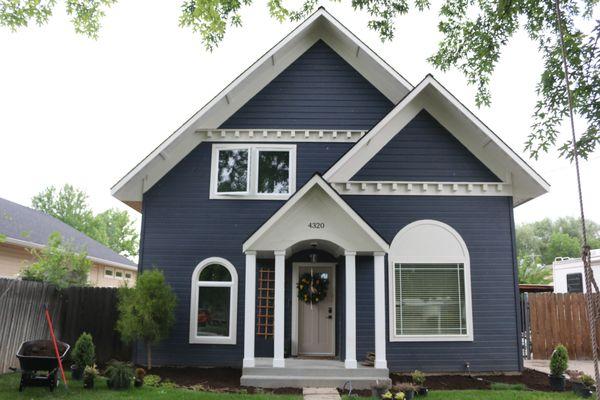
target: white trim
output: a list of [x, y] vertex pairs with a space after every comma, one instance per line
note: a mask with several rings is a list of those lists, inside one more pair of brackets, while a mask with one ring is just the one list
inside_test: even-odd
[[374, 253], [374, 317], [375, 354], [375, 359], [374, 368], [387, 368], [386, 351], [385, 318], [385, 254], [381, 253]]
[[[295, 283], [299, 278], [299, 268], [307, 266], [322, 267], [330, 267], [332, 272], [332, 279], [330, 279], [333, 289], [334, 296], [337, 296], [335, 285], [335, 277], [336, 263], [322, 263], [300, 262], [294, 262], [292, 265], [292, 318], [291, 322], [292, 326], [291, 339], [291, 353], [294, 357], [298, 355], [299, 335], [299, 312], [298, 289]], [[333, 346], [334, 344], [333, 354], [322, 354], [325, 355], [335, 355], [335, 329], [333, 329]], [[337, 311], [335, 307], [335, 300], [332, 305], [334, 318], [335, 318]]]
[[[407, 225], [398, 232], [391, 244], [388, 256], [389, 316], [389, 342], [401, 342], [470, 341], [474, 341], [470, 263], [469, 253], [466, 244], [458, 232], [448, 225], [437, 220], [419, 220]], [[396, 335], [395, 293], [396, 289], [394, 271], [396, 263], [460, 263], [464, 265], [465, 301], [465, 308], [467, 331], [467, 335]], [[399, 257], [393, 254], [397, 249], [402, 249], [405, 237], [412, 229], [427, 225], [439, 228], [449, 233], [460, 247], [462, 256], [447, 257], [426, 251], [419, 256]], [[432, 237], [420, 237], [416, 239], [424, 243], [430, 243], [434, 247], [438, 247], [439, 243], [431, 243]]]
[[515, 205], [519, 205], [548, 191], [550, 185], [495, 134], [438, 82], [429, 74], [389, 113], [323, 175], [328, 182], [344, 183], [349, 181], [362, 167], [423, 109], [428, 111], [470, 151], [504, 182], [512, 184], [512, 188]]
[[[210, 191], [209, 199], [264, 200], [286, 200], [296, 191], [296, 150], [297, 148], [295, 144], [266, 144], [230, 143], [226, 144], [216, 143], [212, 145], [211, 158]], [[259, 153], [262, 151], [287, 151], [289, 154], [289, 182], [288, 180], [289, 193], [258, 193], [258, 169]], [[248, 168], [247, 175], [247, 190], [243, 192], [217, 192], [219, 152], [228, 150], [247, 150], [248, 154], [247, 164]]]
[[273, 345], [274, 345], [273, 368], [285, 368], [284, 351], [285, 311], [285, 250], [274, 250], [275, 260], [275, 286], [274, 309], [274, 322], [273, 320], [274, 336]]
[[[323, 8], [320, 8], [260, 58], [172, 134], [121, 179], [111, 189], [112, 195], [124, 202], [142, 202], [143, 193], [148, 190], [202, 141], [200, 135], [194, 134], [196, 130], [217, 128], [317, 41], [322, 39], [353, 67], [395, 104], [403, 97], [413, 86], [363, 43], [352, 33]], [[169, 154], [169, 157], [161, 158], [160, 153]], [[278, 60], [273, 64], [272, 59]]]
[[346, 296], [345, 303], [345, 317], [346, 321], [345, 332], [345, 343], [346, 347], [345, 352], [345, 368], [350, 369], [357, 369], [356, 350], [356, 270], [356, 251], [345, 251], [345, 292]]
[[272, 216], [249, 238], [243, 243], [243, 251], [252, 250], [268, 250], [266, 249], [259, 249], [254, 247], [261, 237], [273, 227], [288, 211], [292, 210], [295, 204], [313, 187], [317, 185], [325, 191], [349, 217], [353, 219], [368, 236], [374, 241], [381, 251], [387, 251], [389, 247], [387, 243], [342, 199], [340, 195], [325, 182], [321, 176], [315, 175], [301, 188]]
[[434, 181], [349, 181], [343, 182], [331, 183], [331, 186], [339, 193], [343, 195], [401, 195], [406, 196], [410, 195], [425, 196], [513, 196], [512, 185], [502, 182], [452, 182], [446, 181], [442, 182]]
[[[189, 344], [215, 344], [236, 345], [237, 315], [238, 277], [236, 269], [230, 261], [220, 257], [210, 257], [200, 262], [194, 270], [191, 279], [190, 311], [189, 332]], [[230, 287], [229, 336], [197, 336], [197, 327], [198, 297], [199, 287]], [[217, 264], [226, 268], [229, 272], [231, 276], [231, 282], [208, 282], [200, 283], [199, 278], [200, 274], [204, 268], [213, 264]]]
[[214, 129], [212, 130], [196, 130], [195, 133], [200, 136], [203, 142], [306, 142], [326, 142], [349, 143], [355, 143], [368, 132], [361, 130], [315, 130], [289, 129], [285, 130], [277, 129]]
[[[126, 269], [132, 271], [137, 272], [137, 268], [138, 267], [111, 261], [88, 255], [86, 258], [91, 261], [98, 264]], [[31, 248], [41, 249], [47, 247], [47, 245], [13, 238], [7, 236], [4, 243], [26, 247]]]
[[245, 301], [244, 334], [244, 350], [243, 367], [255, 367], [255, 327], [256, 293], [256, 252], [248, 251], [245, 258], [246, 262], [245, 267]]

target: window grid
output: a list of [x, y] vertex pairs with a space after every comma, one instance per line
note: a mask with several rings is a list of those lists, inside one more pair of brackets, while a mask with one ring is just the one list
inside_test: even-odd
[[257, 318], [256, 331], [257, 335], [266, 338], [273, 336], [274, 320], [273, 316], [274, 306], [274, 290], [275, 272], [273, 267], [260, 267], [259, 270], [257, 296]]

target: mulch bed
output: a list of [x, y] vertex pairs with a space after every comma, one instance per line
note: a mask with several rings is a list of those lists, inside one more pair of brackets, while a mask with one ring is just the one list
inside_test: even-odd
[[[21, 355], [26, 356], [49, 357], [56, 357], [54, 345], [52, 341], [48, 340], [34, 340], [36, 341], [31, 341], [24, 344], [20, 352]], [[58, 350], [61, 355], [65, 352], [66, 346], [61, 342], [57, 342]]]
[[[302, 394], [302, 389], [290, 388], [267, 389], [245, 388], [240, 386], [241, 369], [232, 368], [208, 368], [186, 367], [155, 367], [149, 373], [159, 375], [162, 379], [171, 381], [180, 386], [191, 388], [200, 385], [207, 390], [222, 392], [238, 392], [245, 389], [248, 393], [255, 393], [259, 392], [281, 394]], [[551, 391], [547, 374], [527, 369], [521, 375], [479, 375], [475, 376], [461, 375], [427, 375], [426, 386], [431, 390], [463, 390], [490, 389], [491, 382], [498, 382], [512, 384], [524, 384], [527, 388], [538, 391]], [[393, 384], [405, 382], [410, 382], [410, 375], [391, 374]], [[370, 390], [362, 390], [352, 392], [360, 396], [370, 396]], [[571, 389], [568, 381], [566, 389]]]

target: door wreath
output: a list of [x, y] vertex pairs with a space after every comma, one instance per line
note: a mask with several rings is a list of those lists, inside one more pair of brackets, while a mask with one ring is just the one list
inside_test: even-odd
[[323, 278], [321, 273], [312, 274], [307, 272], [301, 275], [297, 284], [298, 294], [298, 299], [308, 304], [316, 304], [323, 300], [326, 297], [329, 284], [329, 278]]

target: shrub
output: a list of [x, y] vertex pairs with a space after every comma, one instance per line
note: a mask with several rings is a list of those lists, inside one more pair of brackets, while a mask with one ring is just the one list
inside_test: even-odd
[[126, 389], [130, 387], [134, 375], [132, 367], [128, 364], [123, 362], [116, 361], [112, 361], [108, 367], [105, 372], [106, 377], [108, 378], [107, 383], [108, 387], [115, 390]]
[[151, 375], [146, 375], [144, 378], [144, 384], [148, 386], [156, 387], [160, 386], [161, 378], [161, 376], [149, 374]]
[[595, 380], [589, 375], [585, 374], [582, 374], [581, 377], [581, 381], [586, 387], [590, 387], [594, 385], [595, 384]]
[[84, 372], [84, 379], [92, 379], [96, 377], [99, 373], [95, 365], [91, 366], [86, 366]]
[[423, 386], [425, 382], [426, 378], [424, 373], [418, 370], [415, 370], [411, 375], [412, 380], [416, 385]]
[[85, 367], [94, 365], [95, 355], [95, 348], [91, 334], [85, 332], [80, 335], [74, 347], [72, 354], [72, 358], [75, 363], [80, 370], [83, 370]]
[[418, 388], [414, 385], [410, 383], [401, 383], [399, 384], [392, 387], [394, 388], [392, 388], [394, 391], [406, 393], [407, 392], [415, 392], [417, 389]]
[[506, 390], [521, 391], [526, 390], [526, 386], [524, 384], [520, 383], [512, 384], [496, 382], [492, 382], [491, 385], [491, 389], [494, 390]]
[[566, 347], [561, 344], [559, 344], [554, 350], [551, 357], [550, 364], [550, 371], [552, 376], [558, 377], [563, 376], [568, 367], [568, 352]]

